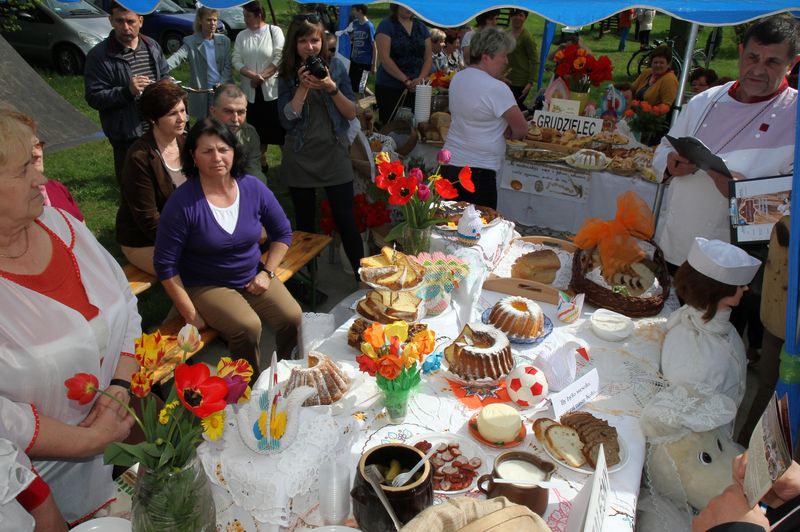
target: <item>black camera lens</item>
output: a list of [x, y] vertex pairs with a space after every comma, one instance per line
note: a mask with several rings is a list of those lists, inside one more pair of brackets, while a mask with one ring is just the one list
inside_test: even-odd
[[327, 77], [328, 73], [324, 61], [318, 56], [311, 56], [306, 59], [305, 65], [306, 69], [314, 76], [319, 79], [323, 79]]

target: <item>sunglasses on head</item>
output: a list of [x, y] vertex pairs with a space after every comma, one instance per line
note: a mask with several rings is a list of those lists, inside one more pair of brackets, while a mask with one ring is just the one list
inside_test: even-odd
[[320, 20], [317, 14], [311, 13], [305, 14], [299, 14], [294, 16], [293, 21], [296, 22], [308, 22], [314, 24], [319, 24]]

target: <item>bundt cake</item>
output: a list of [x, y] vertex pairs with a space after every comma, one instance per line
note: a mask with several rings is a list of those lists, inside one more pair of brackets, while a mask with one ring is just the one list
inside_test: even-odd
[[308, 368], [294, 367], [291, 372], [283, 395], [288, 396], [291, 391], [297, 387], [307, 385], [315, 389], [315, 393], [304, 402], [302, 406], [328, 405], [338, 400], [347, 392], [350, 382], [348, 378], [332, 359], [322, 353], [310, 352], [308, 356]]
[[454, 343], [445, 348], [444, 354], [449, 366], [449, 371], [464, 379], [469, 380], [491, 379], [496, 380], [506, 375], [514, 366], [513, 357], [508, 339], [504, 334], [493, 326], [477, 323], [473, 323], [465, 326]]
[[510, 296], [502, 299], [494, 305], [489, 315], [488, 321], [498, 329], [511, 336], [525, 338], [535, 338], [541, 335], [544, 327], [544, 315], [540, 306], [532, 300], [517, 296]]

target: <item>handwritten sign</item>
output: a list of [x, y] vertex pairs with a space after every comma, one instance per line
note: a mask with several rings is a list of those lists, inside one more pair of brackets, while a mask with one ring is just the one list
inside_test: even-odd
[[575, 115], [579, 115], [580, 111], [580, 102], [576, 100], [572, 100], [557, 98], [552, 98], [550, 102], [549, 111], [552, 113], [558, 113]]
[[587, 402], [594, 398], [599, 392], [599, 377], [596, 367], [589, 372], [572, 383], [561, 391], [556, 393], [552, 393], [548, 396], [553, 406], [555, 418], [558, 419], [564, 414], [577, 409]]
[[602, 130], [603, 120], [599, 119], [568, 114], [554, 113], [546, 111], [535, 111], [533, 123], [540, 128], [553, 128], [561, 132], [565, 132], [569, 130], [574, 130], [580, 136], [590, 136], [600, 132]]
[[599, 450], [595, 471], [590, 479], [583, 487], [573, 501], [573, 505], [569, 515], [566, 532], [601, 532], [608, 510], [608, 497], [610, 489], [610, 481], [606, 464], [603, 445], [601, 444]]
[[521, 192], [587, 204], [591, 179], [591, 172], [572, 168], [564, 165], [543, 163], [519, 159], [507, 159], [502, 169], [501, 182], [501, 187]]

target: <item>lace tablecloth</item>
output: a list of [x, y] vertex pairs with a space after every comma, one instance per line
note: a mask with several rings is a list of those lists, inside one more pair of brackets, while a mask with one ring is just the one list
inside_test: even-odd
[[[626, 341], [617, 343], [603, 341], [593, 334], [587, 319], [593, 309], [585, 306], [581, 319], [570, 325], [556, 320], [554, 306], [542, 303], [542, 308], [554, 324], [554, 332], [539, 345], [531, 347], [514, 345], [517, 361], [535, 361], [537, 354], [561, 344], [569, 337], [589, 346], [590, 361], [579, 364], [578, 376], [596, 367], [600, 378], [600, 395], [585, 407], [606, 419], [617, 429], [629, 452], [628, 464], [611, 475], [610, 510], [603, 529], [609, 531], [632, 530], [645, 452], [645, 439], [639, 427], [638, 417], [642, 407], [663, 385], [657, 373], [666, 317], [675, 303], [671, 301], [659, 317], [636, 320], [636, 330]], [[301, 433], [296, 444], [300, 448], [306, 440], [309, 454], [320, 456], [335, 456], [354, 473], [359, 458], [366, 449], [385, 442], [406, 442], [428, 433], [450, 432], [468, 439], [467, 421], [475, 413], [454, 396], [443, 372], [425, 377], [417, 393], [410, 400], [409, 413], [403, 425], [389, 425], [375, 381], [366, 375], [355, 381], [350, 393], [334, 411], [341, 435], [338, 444], [331, 444], [336, 438], [308, 440]], [[298, 488], [296, 472], [265, 464], [264, 458], [227, 448], [222, 454], [206, 446], [201, 455], [214, 484], [219, 526], [223, 531], [239, 525], [238, 530], [296, 530], [323, 525], [317, 513], [318, 502], [316, 478], [309, 477], [308, 485], [288, 499], [287, 521], [266, 523], [257, 519], [258, 508], [247, 509], [244, 501], [253, 500], [243, 495], [231, 496], [231, 476], [224, 473], [238, 467], [243, 478], [256, 478], [259, 472], [269, 478], [293, 488]], [[553, 531], [565, 532], [573, 499], [589, 477], [559, 466], [554, 477], [568, 481], [569, 488], [551, 490], [549, 504], [544, 517]], [[318, 349], [334, 359], [350, 374], [357, 374], [356, 353], [345, 341], [350, 320], [337, 329]], [[459, 332], [455, 309], [450, 309], [441, 315], [425, 321], [436, 333], [438, 346], [448, 345]], [[550, 460], [530, 429], [523, 443], [514, 449], [530, 451], [546, 460]], [[484, 290], [475, 306], [479, 312], [493, 304], [504, 295]], [[550, 407], [542, 412], [521, 412], [529, 419], [544, 416], [553, 417]], [[497, 449], [480, 446], [491, 462], [501, 451]], [[282, 361], [279, 376], [288, 375], [288, 363]], [[221, 467], [208, 460], [209, 456], [218, 456]], [[466, 496], [483, 497], [474, 488]], [[439, 504], [446, 498], [436, 494], [434, 503]], [[221, 472], [227, 487], [221, 479], [214, 479]], [[318, 416], [305, 410], [303, 416]]]

